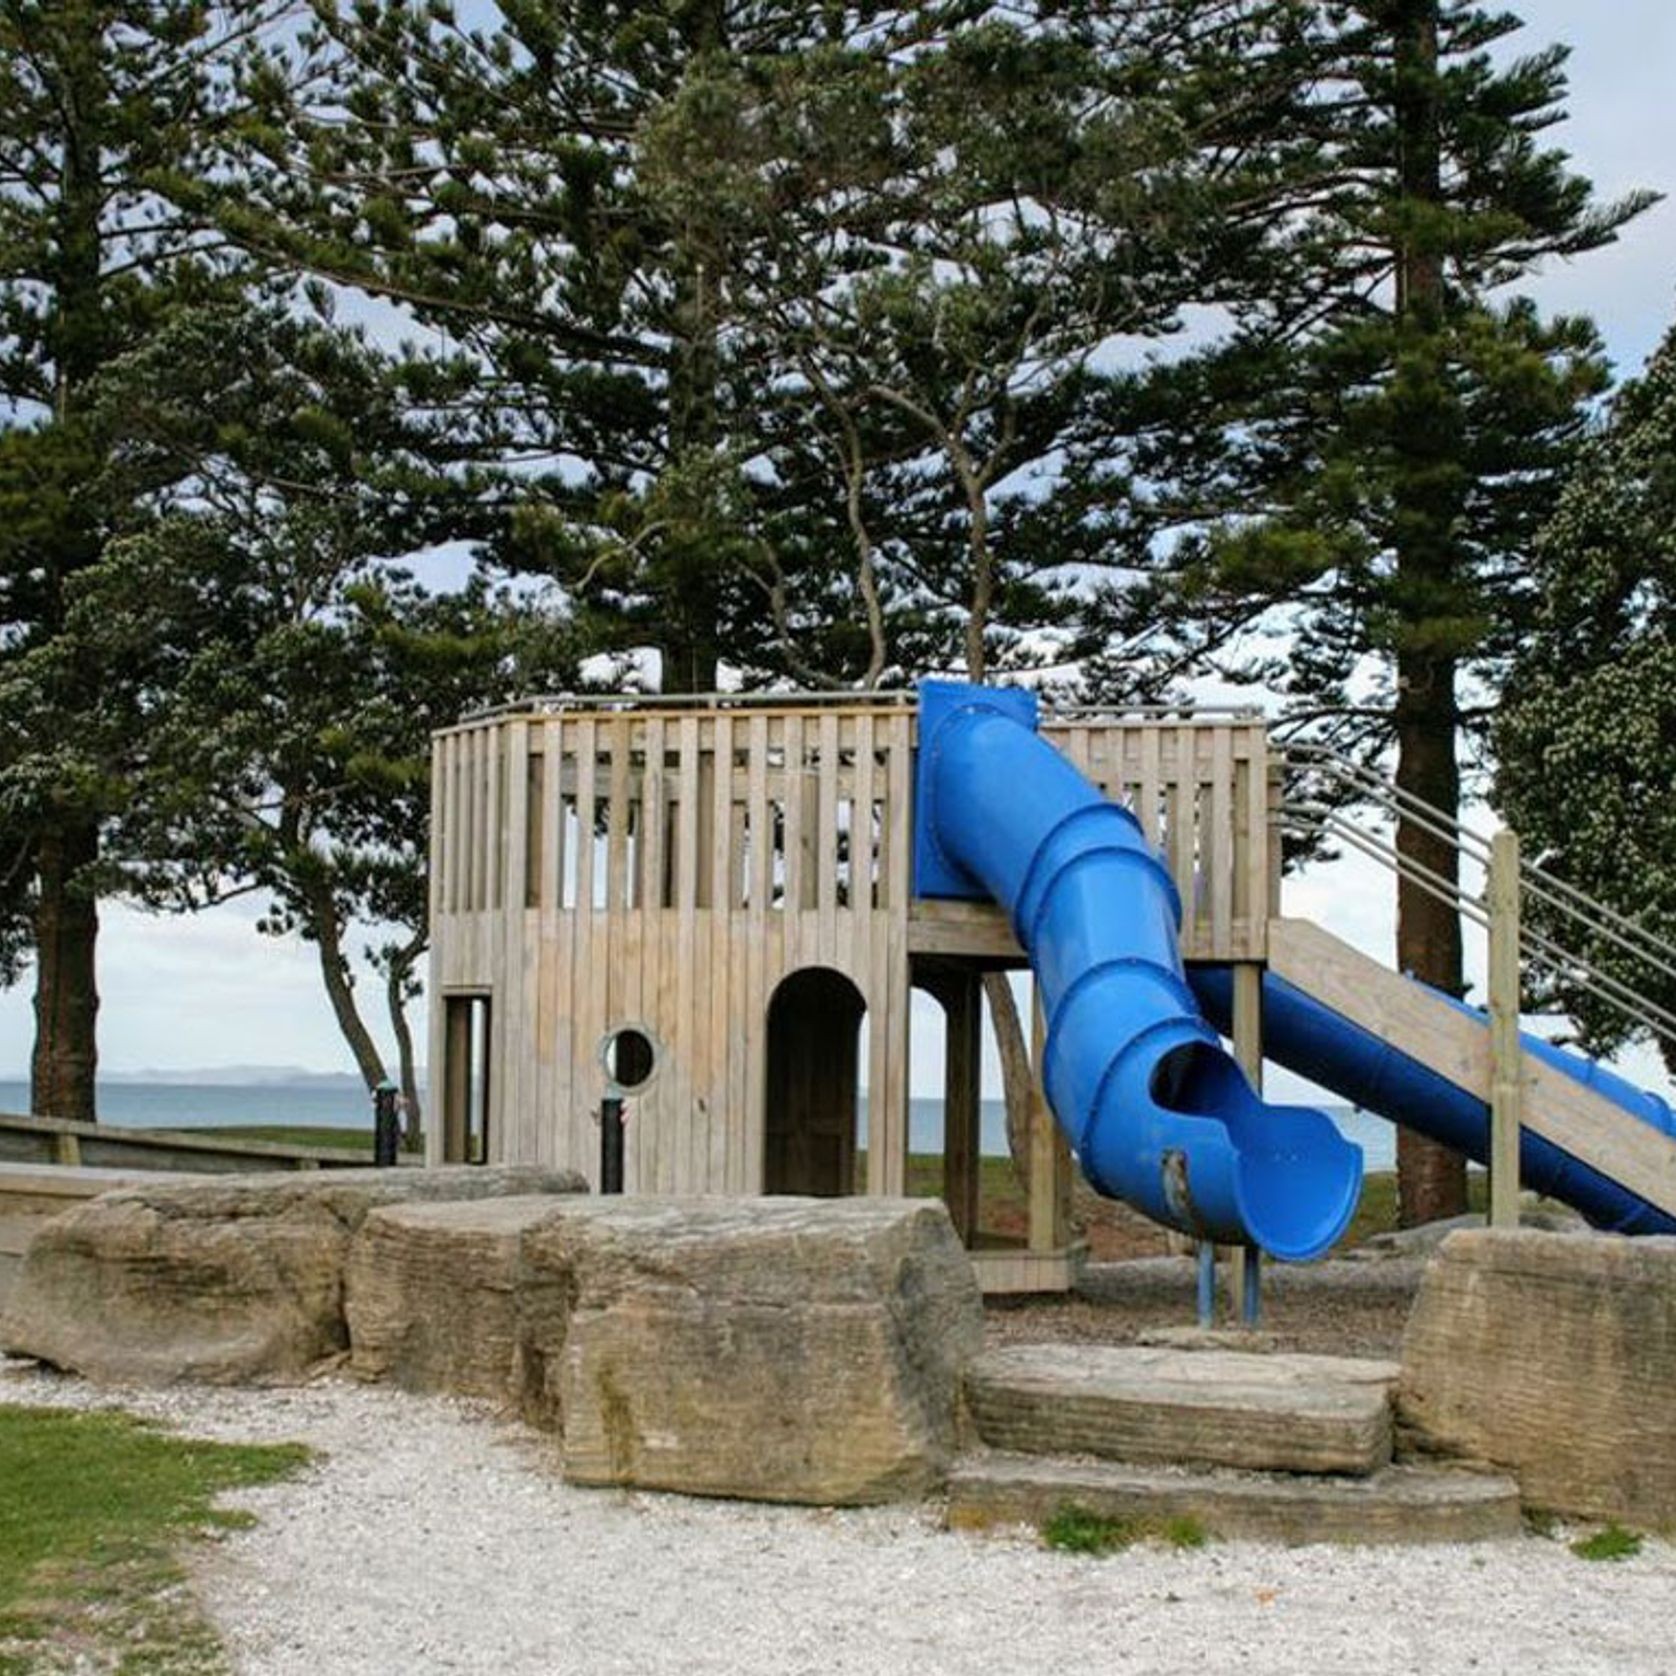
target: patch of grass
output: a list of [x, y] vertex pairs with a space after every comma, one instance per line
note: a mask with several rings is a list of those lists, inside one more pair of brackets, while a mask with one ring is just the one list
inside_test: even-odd
[[1161, 1521], [1109, 1517], [1073, 1504], [1058, 1509], [1040, 1528], [1045, 1545], [1064, 1552], [1099, 1555], [1121, 1551], [1143, 1541], [1156, 1541], [1178, 1549], [1197, 1549], [1206, 1546], [1210, 1537], [1200, 1521], [1191, 1515], [1180, 1515]]
[[296, 1147], [322, 1148], [365, 1153], [370, 1156], [373, 1150], [372, 1127], [354, 1128], [314, 1125], [260, 1124], [226, 1124], [196, 1127], [185, 1132], [197, 1136], [211, 1136], [219, 1139], [261, 1141]]
[[223, 1491], [272, 1482], [295, 1472], [309, 1457], [302, 1445], [230, 1446], [177, 1438], [129, 1415], [0, 1406], [0, 1647], [0, 1673], [113, 1666], [126, 1676], [194, 1676], [223, 1668], [215, 1632], [197, 1616], [176, 1550], [182, 1542], [243, 1526], [249, 1515], [212, 1506]]
[[1571, 1544], [1571, 1551], [1580, 1558], [1589, 1561], [1619, 1561], [1634, 1557], [1641, 1552], [1644, 1540], [1641, 1534], [1624, 1528], [1614, 1522]]

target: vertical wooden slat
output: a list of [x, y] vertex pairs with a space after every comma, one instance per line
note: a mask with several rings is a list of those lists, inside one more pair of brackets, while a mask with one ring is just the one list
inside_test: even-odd
[[1160, 745], [1160, 730], [1156, 725], [1144, 724], [1140, 736], [1140, 756], [1137, 798], [1137, 811], [1144, 835], [1155, 848], [1159, 845]]
[[495, 757], [502, 789], [491, 807], [502, 810], [493, 851], [499, 859], [496, 898], [502, 948], [492, 986], [495, 999], [491, 1019], [498, 1046], [497, 1073], [491, 1083], [499, 1120], [491, 1125], [490, 1142], [496, 1157], [530, 1157], [528, 1127], [529, 1119], [526, 1067], [534, 1045], [530, 1014], [530, 973], [526, 965], [526, 884], [529, 775], [528, 761], [529, 723], [522, 717], [497, 725]]
[[459, 882], [462, 848], [458, 817], [458, 784], [457, 735], [450, 733], [442, 736], [438, 742], [437, 770], [441, 787], [441, 810], [440, 836], [433, 836], [433, 867], [440, 866], [442, 876], [441, 885], [444, 912], [455, 914], [459, 907]]
[[821, 715], [819, 726], [819, 768], [816, 837], [817, 886], [815, 904], [818, 916], [818, 960], [830, 966], [837, 960], [838, 819], [839, 719], [835, 712], [828, 710]]
[[642, 794], [641, 871], [639, 898], [643, 910], [655, 912], [663, 908], [667, 860], [666, 851], [667, 800], [665, 721], [659, 715], [647, 717], [645, 735], [645, 763]]
[[[891, 1195], [903, 1194], [906, 1185], [909, 1000], [906, 899], [908, 892], [904, 882], [902, 906], [890, 916], [888, 972], [884, 1001], [890, 1023], [891, 1050], [883, 1070], [885, 1108], [878, 1142], [880, 1173], [874, 1176], [870, 1157], [870, 1180], [878, 1183], [876, 1190]], [[892, 879], [908, 881], [911, 832], [910, 756], [905, 739], [900, 737], [891, 753], [888, 791]]]
[[1245, 853], [1242, 859], [1248, 922], [1246, 945], [1242, 952], [1248, 959], [1262, 959], [1266, 953], [1267, 896], [1269, 868], [1269, 820], [1266, 728], [1253, 724], [1247, 731]]
[[743, 996], [737, 1002], [740, 1012], [740, 1035], [750, 1047], [742, 1056], [739, 1120], [743, 1126], [743, 1144], [738, 1177], [728, 1190], [759, 1193], [764, 1185], [765, 1079], [768, 979], [767, 950], [773, 858], [772, 814], [768, 786], [769, 720], [759, 713], [752, 716], [748, 725], [749, 807], [752, 841], [745, 942], [745, 979]]
[[641, 742], [643, 758], [640, 798], [640, 827], [635, 919], [639, 933], [637, 982], [631, 998], [635, 1022], [649, 1026], [665, 1057], [645, 1095], [637, 1101], [626, 1142], [625, 1168], [637, 1184], [655, 1179], [649, 1166], [656, 1134], [669, 1122], [668, 1052], [663, 1019], [663, 992], [668, 980], [664, 955], [668, 915], [664, 905], [667, 862], [668, 783], [665, 762], [667, 748], [665, 719], [655, 713], [646, 717]]
[[1174, 771], [1167, 784], [1168, 843], [1170, 869], [1180, 894], [1183, 914], [1182, 941], [1184, 946], [1191, 946], [1196, 935], [1199, 916], [1195, 872], [1195, 860], [1198, 817], [1198, 792], [1196, 759], [1191, 727], [1181, 725], [1172, 729], [1174, 745]]
[[606, 883], [605, 906], [614, 915], [626, 909], [628, 897], [629, 805], [629, 781], [631, 769], [631, 720], [626, 715], [612, 718], [603, 731], [603, 742], [609, 754], [606, 854]]
[[474, 728], [465, 735], [465, 861], [467, 870], [464, 886], [462, 907], [467, 911], [475, 911], [483, 904], [483, 893], [485, 858], [482, 786], [485, 779], [481, 729]]
[[507, 855], [512, 830], [508, 815], [508, 734], [505, 726], [497, 724], [484, 728], [489, 754], [486, 821], [488, 830], [487, 857], [488, 874], [485, 907], [496, 911], [503, 907], [506, 895]]
[[592, 715], [583, 715], [576, 724], [574, 736], [577, 857], [572, 931], [571, 996], [571, 1037], [573, 1045], [573, 1104], [570, 1116], [578, 1156], [585, 1159], [584, 1171], [597, 1187], [599, 1156], [597, 1116], [602, 1083], [594, 1059], [598, 1028], [593, 1001], [595, 978], [603, 971], [603, 948], [596, 950], [594, 895], [596, 848], [594, 840], [597, 725]]
[[542, 842], [541, 852], [531, 863], [539, 868], [541, 906], [548, 915], [560, 906], [562, 899], [563, 859], [565, 841], [561, 785], [563, 776], [562, 727], [558, 721], [549, 718], [542, 725], [542, 746], [544, 756]]
[[[427, 865], [427, 893], [431, 926], [435, 928], [442, 914], [451, 910], [446, 888], [448, 858], [451, 847], [447, 830], [447, 784], [448, 740], [446, 734], [433, 737], [431, 748], [430, 825]], [[433, 959], [438, 939], [433, 935], [432, 945]], [[429, 993], [436, 994], [434, 984]]]
[[794, 970], [801, 960], [801, 906], [803, 901], [805, 848], [804, 827], [805, 801], [803, 795], [804, 726], [801, 716], [791, 715], [785, 719], [785, 787], [784, 810], [785, 832], [784, 876], [785, 924], [785, 973]]
[[697, 1191], [722, 1192], [729, 1177], [729, 1113], [727, 1109], [727, 1073], [731, 1009], [729, 943], [734, 933], [732, 822], [733, 790], [733, 719], [723, 712], [715, 719], [712, 755], [711, 881], [708, 943], [706, 951], [705, 1024], [702, 1139], [709, 1150], [700, 1160], [701, 1172], [693, 1187]]
[[656, 1185], [648, 1190], [668, 1193], [685, 1189], [690, 1181], [690, 1160], [694, 1126], [695, 991], [707, 976], [696, 971], [699, 867], [698, 842], [701, 769], [698, 718], [684, 713], [677, 725], [679, 758], [676, 881], [677, 897], [675, 1003], [670, 1025], [674, 1042], [674, 1098], [671, 1120], [657, 1140]]
[[1234, 859], [1232, 730], [1226, 725], [1216, 725], [1211, 731], [1211, 753], [1208, 850], [1201, 851], [1208, 869], [1211, 920], [1208, 952], [1216, 958], [1227, 958], [1232, 950], [1232, 895]]

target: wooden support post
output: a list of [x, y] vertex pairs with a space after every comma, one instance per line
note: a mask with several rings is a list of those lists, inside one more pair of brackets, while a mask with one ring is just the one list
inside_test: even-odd
[[[1253, 962], [1242, 962], [1233, 967], [1232, 1023], [1234, 1055], [1255, 1091], [1262, 1093], [1263, 1081], [1262, 1022], [1262, 968]], [[1260, 1295], [1260, 1250], [1248, 1244], [1229, 1249], [1228, 1275], [1232, 1318], [1250, 1327], [1257, 1324]]]
[[1523, 1071], [1520, 1035], [1520, 907], [1518, 838], [1514, 831], [1503, 829], [1492, 841], [1488, 886], [1490, 928], [1488, 980], [1492, 1085], [1489, 1199], [1489, 1223], [1496, 1227], [1517, 1227], [1519, 1220], [1519, 1159]]
[[935, 998], [945, 1012], [943, 1195], [956, 1230], [965, 1245], [971, 1247], [977, 1229], [980, 1173], [982, 982], [979, 972], [942, 970], [918, 980], [920, 987]]
[[74, 1167], [81, 1165], [80, 1138], [74, 1131], [62, 1130], [54, 1136], [54, 1162], [61, 1166]]
[[1033, 1074], [1030, 1119], [1030, 1187], [1028, 1221], [1028, 1244], [1031, 1251], [1062, 1250], [1069, 1241], [1068, 1216], [1070, 1173], [1069, 1151], [1045, 1097], [1043, 1077], [1046, 1026], [1038, 992], [1033, 1007], [1032, 1044]]

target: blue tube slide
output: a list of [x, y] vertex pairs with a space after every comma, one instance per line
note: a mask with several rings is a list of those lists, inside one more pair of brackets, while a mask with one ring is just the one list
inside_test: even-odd
[[[1445, 1143], [1481, 1163], [1488, 1159], [1490, 1116], [1487, 1103], [1320, 1003], [1273, 973], [1264, 975], [1263, 1030], [1266, 1056], [1365, 1109]], [[1522, 1131], [1520, 1163], [1522, 1185], [1573, 1206], [1598, 1228], [1628, 1234], [1676, 1234], [1676, 1220], [1621, 1185], [1528, 1129]], [[1521, 1039], [1527, 1051], [1666, 1135], [1676, 1135], [1676, 1113], [1658, 1096], [1640, 1089], [1591, 1060], [1568, 1053], [1527, 1033]], [[1232, 979], [1228, 967], [1195, 967], [1189, 980], [1208, 1017], [1226, 1027], [1231, 1011]], [[1485, 1014], [1424, 985], [1431, 994], [1488, 1027]]]
[[920, 742], [916, 777], [915, 888], [918, 895], [995, 899], [1006, 911], [1036, 974], [1047, 1023], [1044, 1076], [1047, 1099], [1092, 1186], [1181, 1231], [1221, 1243], [1252, 1243], [1281, 1258], [1306, 1259], [1325, 1251], [1344, 1231], [1359, 1198], [1363, 1157], [1323, 1112], [1264, 1104], [1201, 1013], [1185, 978], [1178, 943], [1181, 909], [1173, 881], [1129, 811], [1104, 799], [1059, 752], [1037, 735], [1033, 694], [930, 681], [920, 687]]

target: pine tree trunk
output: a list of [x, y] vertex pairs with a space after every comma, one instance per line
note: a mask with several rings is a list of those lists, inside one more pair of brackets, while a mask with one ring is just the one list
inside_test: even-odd
[[403, 1141], [410, 1150], [417, 1150], [423, 1145], [423, 1110], [418, 1088], [415, 1046], [411, 1026], [406, 1009], [408, 977], [423, 945], [416, 942], [410, 947], [392, 955], [387, 973], [386, 1000], [393, 1034], [397, 1043], [399, 1083], [403, 1102]]
[[387, 1078], [385, 1063], [359, 1012], [342, 946], [342, 926], [330, 887], [321, 882], [305, 885], [308, 926], [316, 945], [323, 982], [336, 1022], [356, 1062], [357, 1068], [369, 1093]]
[[97, 902], [87, 872], [98, 858], [98, 830], [95, 822], [59, 819], [41, 827], [37, 849], [35, 1036], [31, 1067], [31, 1113], [90, 1122], [97, 1121], [96, 1091], [98, 994], [96, 982]]
[[[1400, 788], [1453, 815], [1458, 808], [1460, 791], [1453, 661], [1449, 659], [1399, 655], [1397, 719], [1398, 747], [1397, 782]], [[1453, 996], [1463, 994], [1461, 924], [1458, 910], [1408, 878], [1398, 884], [1397, 958], [1399, 969]], [[1399, 1221], [1404, 1228], [1461, 1214], [1467, 1209], [1465, 1157], [1411, 1130], [1399, 1128], [1397, 1142]], [[1454, 846], [1409, 822], [1401, 822], [1395, 840], [1400, 855], [1458, 885], [1459, 858]]]
[[[673, 255], [674, 310], [668, 395], [669, 458], [678, 464], [694, 453], [711, 453], [719, 443], [718, 392], [720, 373], [718, 301], [722, 276], [718, 259], [700, 244], [696, 249], [682, 243]], [[676, 557], [659, 647], [662, 692], [710, 693], [717, 690], [722, 592], [716, 562], [703, 543], [687, 541]], [[727, 46], [727, 18], [724, 0], [700, 0], [681, 9], [679, 26], [685, 48], [690, 55], [722, 52]]]
[[[36, 1114], [96, 1122], [98, 908], [91, 871], [100, 853], [97, 815], [48, 804], [39, 810], [36, 848], [35, 1031], [31, 1065], [31, 1110]], [[66, 9], [63, 60], [69, 73], [61, 104], [70, 136], [64, 146], [56, 249], [48, 283], [54, 356], [53, 419], [62, 426], [79, 417], [82, 393], [98, 371], [102, 331], [101, 218], [105, 187], [100, 177], [98, 118], [107, 94], [101, 69], [104, 21], [95, 7]], [[45, 570], [49, 604], [40, 627], [53, 636], [63, 631], [65, 581], [98, 558], [101, 541], [92, 495], [74, 499], [58, 520]]]
[[[1459, 810], [1460, 789], [1455, 661], [1429, 646], [1428, 620], [1446, 611], [1455, 560], [1451, 545], [1455, 498], [1448, 488], [1450, 431], [1420, 400], [1398, 403], [1398, 432], [1392, 439], [1398, 463], [1394, 534], [1400, 625], [1396, 665], [1397, 784], [1452, 818]], [[1408, 206], [1408, 241], [1398, 252], [1396, 304], [1399, 344], [1423, 365], [1445, 327], [1446, 301], [1442, 258], [1427, 242], [1433, 216], [1416, 206], [1436, 206], [1442, 199], [1438, 0], [1399, 0], [1395, 10], [1396, 119], [1400, 191]], [[1398, 884], [1398, 968], [1454, 996], [1463, 992], [1459, 909], [1407, 878]], [[1398, 1130], [1399, 1221], [1406, 1227], [1459, 1214], [1466, 1209], [1465, 1160], [1459, 1154], [1411, 1131]], [[1451, 883], [1458, 883], [1458, 857], [1452, 845], [1403, 820], [1395, 837], [1398, 852]], [[1440, 400], [1442, 369], [1433, 363], [1425, 373], [1408, 369], [1398, 377], [1427, 379]]]

